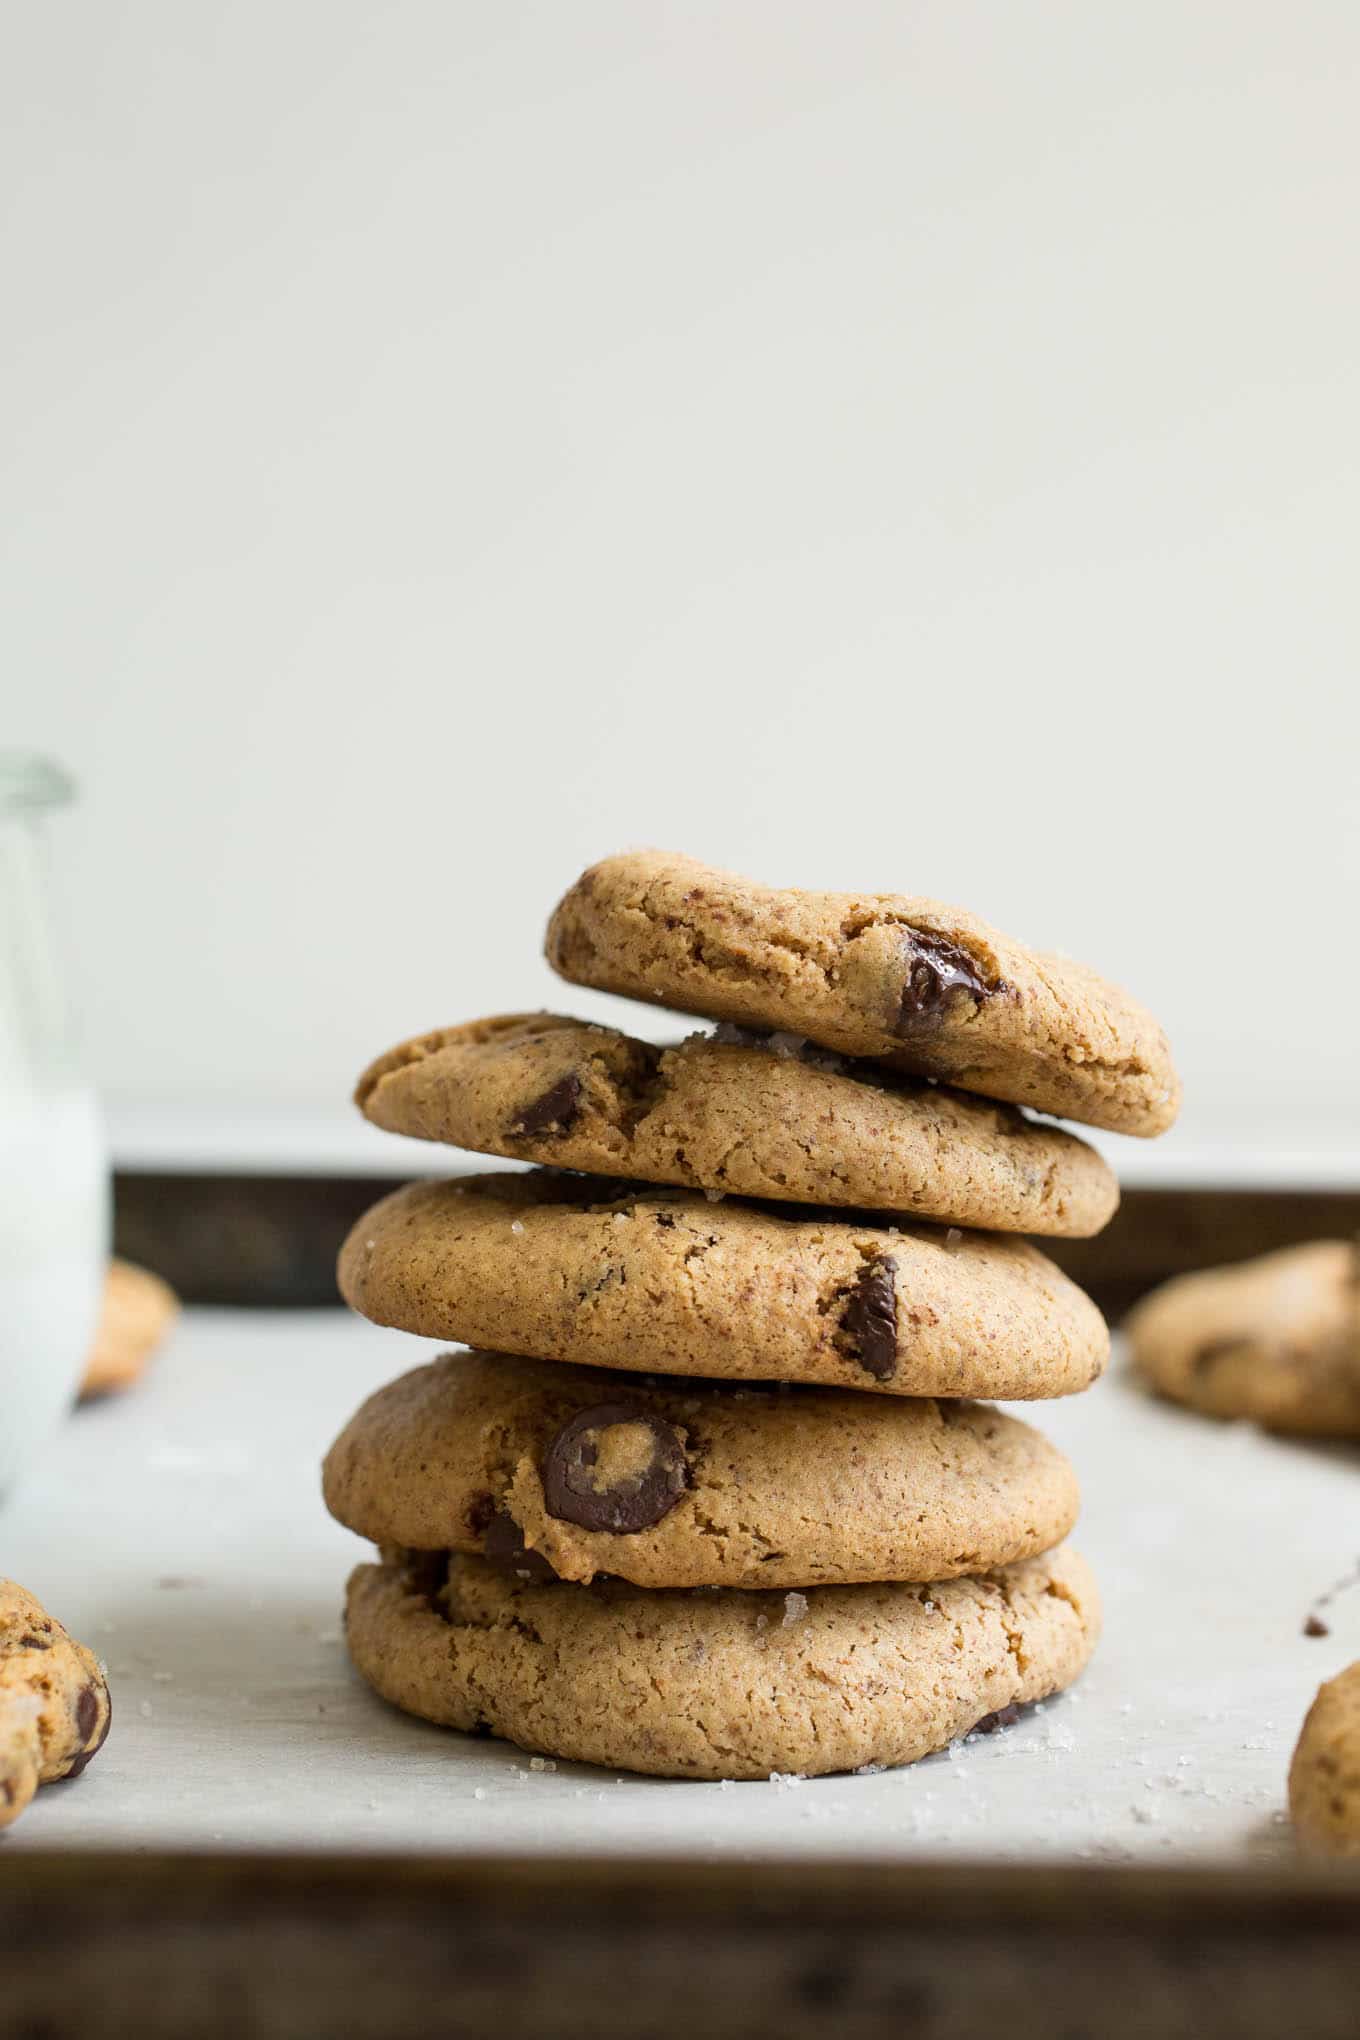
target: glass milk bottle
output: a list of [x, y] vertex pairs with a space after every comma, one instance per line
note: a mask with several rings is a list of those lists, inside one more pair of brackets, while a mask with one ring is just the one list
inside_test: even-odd
[[76, 1067], [71, 1027], [50, 919], [47, 862], [49, 828], [74, 792], [59, 769], [37, 758], [0, 752], [0, 1500], [70, 1409], [82, 1377], [97, 1316], [108, 1249], [107, 1169], [95, 1097]]

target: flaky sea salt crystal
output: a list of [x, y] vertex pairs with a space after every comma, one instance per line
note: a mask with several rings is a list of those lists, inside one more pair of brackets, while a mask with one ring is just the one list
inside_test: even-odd
[[513, 1235], [519, 1236], [524, 1234], [525, 1228], [523, 1221], [516, 1219], [511, 1222], [510, 1229]]
[[727, 1778], [723, 1778], [717, 1781], [719, 1790], [724, 1791], [730, 1791], [734, 1786], [734, 1781]]
[[962, 1244], [963, 1234], [961, 1230], [955, 1227], [949, 1227], [946, 1232], [944, 1243], [946, 1250], [953, 1252]]
[[769, 1622], [769, 1617], [762, 1613], [757, 1615], [755, 1625], [757, 1631], [764, 1631], [768, 1628]]
[[618, 1210], [613, 1213], [613, 1222], [615, 1226], [625, 1226], [629, 1223], [630, 1213], [623, 1210]]
[[886, 1771], [888, 1767], [884, 1764], [873, 1762], [869, 1762], [856, 1768], [853, 1775], [866, 1777], [878, 1775]]
[[713, 1204], [719, 1204], [724, 1201], [725, 1193], [713, 1188], [705, 1188], [704, 1193], [706, 1200]]
[[530, 1760], [529, 1767], [530, 1771], [536, 1773], [554, 1773], [557, 1768], [555, 1761], [538, 1756], [533, 1756]]
[[794, 1789], [806, 1781], [806, 1775], [792, 1772], [784, 1773], [777, 1771], [771, 1771], [768, 1782], [778, 1789]]
[[781, 1627], [790, 1627], [805, 1619], [808, 1613], [808, 1600], [805, 1594], [793, 1590], [784, 1596], [784, 1613]]
[[475, 1801], [484, 1801], [487, 1796], [485, 1789], [481, 1786], [474, 1788], [473, 1796]]

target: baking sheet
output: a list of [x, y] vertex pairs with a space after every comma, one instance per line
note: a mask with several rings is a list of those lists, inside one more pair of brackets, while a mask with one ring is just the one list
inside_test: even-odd
[[1004, 1731], [896, 1773], [724, 1785], [625, 1778], [565, 1762], [541, 1771], [513, 1747], [436, 1730], [386, 1708], [349, 1671], [337, 1619], [345, 1572], [367, 1549], [326, 1517], [317, 1492], [320, 1454], [364, 1394], [437, 1348], [333, 1312], [289, 1314], [192, 1311], [139, 1393], [81, 1410], [0, 1515], [0, 1561], [109, 1663], [115, 1732], [82, 1781], [46, 1789], [0, 1846], [388, 1849], [410, 1851], [688, 1854], [720, 1859], [927, 1858], [1241, 1862], [1290, 1856], [1283, 1787], [1292, 1743], [1317, 1683], [1360, 1655], [1360, 1586], [1325, 1607], [1328, 1637], [1303, 1636], [1309, 1607], [1360, 1563], [1360, 1452], [1267, 1439], [1243, 1427], [1217, 1427], [1148, 1400], [1119, 1368], [1086, 1396], [1020, 1408], [1074, 1458], [1087, 1498], [1076, 1541], [1097, 1569], [1106, 1601], [1106, 1637], [1081, 1686]]

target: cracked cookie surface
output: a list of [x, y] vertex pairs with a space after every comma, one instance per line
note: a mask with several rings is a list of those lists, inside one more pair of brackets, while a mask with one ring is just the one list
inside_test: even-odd
[[647, 850], [608, 858], [585, 872], [558, 904], [547, 931], [546, 955], [554, 970], [572, 982], [756, 1028], [786, 1029], [848, 1056], [867, 1057], [968, 1090], [1114, 1130], [1151, 1137], [1173, 1124], [1181, 1090], [1164, 1033], [1152, 1016], [1126, 993], [1076, 962], [1022, 947], [971, 914], [927, 899], [894, 894], [852, 894], [772, 889], [675, 854]]
[[702, 1034], [660, 1049], [612, 1029], [539, 1012], [493, 1018], [435, 1031], [402, 1044], [371, 1064], [359, 1081], [355, 1099], [367, 1118], [387, 1130], [491, 1154], [646, 1181], [777, 1200], [894, 1211], [979, 1228], [1078, 1237], [1091, 1236], [1107, 1222], [1119, 1202], [1115, 1174], [1093, 1149], [1067, 1132], [1027, 1120], [1017, 1109], [841, 1058], [782, 1036], [729, 1041]]
[[346, 1302], [377, 1323], [477, 1347], [601, 1367], [749, 1381], [806, 1382], [894, 1395], [1029, 1399], [1076, 1393], [1100, 1374], [1109, 1355], [1107, 1327], [1092, 1302], [1036, 1248], [1019, 1239], [923, 1226], [890, 1227], [789, 1207], [760, 1206], [688, 1192], [533, 1170], [414, 1184], [389, 1196], [358, 1220], [340, 1252], [339, 1283]]
[[986, 1405], [865, 1396], [817, 1389], [729, 1389], [672, 1378], [634, 1377], [481, 1353], [448, 1354], [380, 1389], [358, 1411], [327, 1454], [322, 1488], [335, 1518], [377, 1545], [478, 1554], [499, 1543], [513, 1572], [521, 1545], [564, 1579], [585, 1583], [603, 1573], [643, 1586], [798, 1588], [833, 1582], [940, 1580], [1008, 1564], [1051, 1548], [1071, 1530], [1080, 1503], [1075, 1475], [1065, 1457], [1029, 1426]]
[[16, 1581], [0, 1578], [0, 1829], [17, 1819], [40, 1785], [79, 1775], [107, 1737], [111, 1710], [106, 1680], [93, 1653], [79, 1643]]
[[754, 1779], [785, 1771], [808, 1775], [908, 1763], [944, 1747], [992, 1714], [1060, 1691], [1080, 1674], [1099, 1636], [1099, 1603], [1089, 1569], [1067, 1548], [991, 1573], [935, 1585], [822, 1586], [802, 1594], [658, 1591], [622, 1586], [524, 1583], [476, 1559], [452, 1558], [445, 1584], [395, 1563], [362, 1566], [350, 1577], [346, 1640], [358, 1670], [385, 1699], [425, 1719], [463, 1731], [488, 1730], [530, 1751], [666, 1777]]
[[1354, 1664], [1321, 1686], [1302, 1728], [1291, 1765], [1288, 1789], [1291, 1815], [1298, 1838], [1305, 1848], [1317, 1854], [1360, 1858], [1360, 1663]]
[[1176, 1277], [1143, 1299], [1124, 1322], [1135, 1365], [1159, 1393], [1212, 1417], [1250, 1420], [1279, 1433], [1360, 1438], [1360, 1248], [1348, 1241], [1324, 1241], [1283, 1249], [1247, 1262]]

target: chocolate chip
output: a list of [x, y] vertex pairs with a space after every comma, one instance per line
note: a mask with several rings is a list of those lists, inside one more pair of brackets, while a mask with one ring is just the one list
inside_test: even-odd
[[967, 999], [976, 1006], [1002, 988], [986, 984], [975, 961], [964, 948], [939, 935], [907, 927], [902, 933], [902, 954], [905, 973], [895, 1031], [904, 1035], [942, 1020], [950, 1008]]
[[1020, 1707], [1014, 1703], [1010, 1703], [1005, 1706], [986, 1715], [976, 1722], [971, 1733], [990, 1735], [1001, 1729], [1015, 1725], [1019, 1721], [1021, 1714]]
[[66, 1772], [67, 1779], [77, 1779], [103, 1747], [111, 1726], [111, 1701], [105, 1692], [102, 1723], [94, 1740], [90, 1739], [101, 1719], [100, 1697], [92, 1685], [86, 1683], [77, 1700], [76, 1715], [77, 1729], [86, 1745]]
[[1305, 1637], [1314, 1638], [1328, 1637], [1331, 1633], [1329, 1625], [1314, 1613], [1310, 1613], [1304, 1622], [1302, 1632]]
[[535, 1582], [555, 1581], [559, 1577], [544, 1555], [526, 1547], [520, 1527], [505, 1510], [497, 1510], [491, 1517], [484, 1534], [483, 1554], [487, 1561], [501, 1569], [528, 1576]]
[[401, 1553], [400, 1563], [404, 1584], [408, 1592], [433, 1601], [446, 1585], [448, 1574], [448, 1553], [444, 1551], [420, 1551], [407, 1549]]
[[99, 1718], [99, 1698], [92, 1684], [87, 1684], [81, 1688], [76, 1707], [76, 1722], [82, 1745], [88, 1744]]
[[465, 1518], [469, 1534], [480, 1538], [486, 1531], [496, 1512], [495, 1496], [484, 1491], [474, 1495], [467, 1506]]
[[844, 1352], [876, 1380], [885, 1381], [892, 1377], [897, 1363], [896, 1260], [890, 1256], [879, 1256], [865, 1262], [849, 1291], [840, 1317], [839, 1330]]
[[543, 1481], [549, 1514], [589, 1530], [622, 1534], [636, 1532], [656, 1524], [673, 1508], [688, 1486], [688, 1464], [680, 1434], [674, 1427], [638, 1404], [621, 1402], [594, 1406], [578, 1413], [561, 1429], [548, 1448], [543, 1465]]
[[565, 1132], [571, 1127], [579, 1113], [582, 1085], [579, 1073], [571, 1070], [525, 1108], [518, 1120], [509, 1127], [512, 1136], [536, 1136], [552, 1131]]

